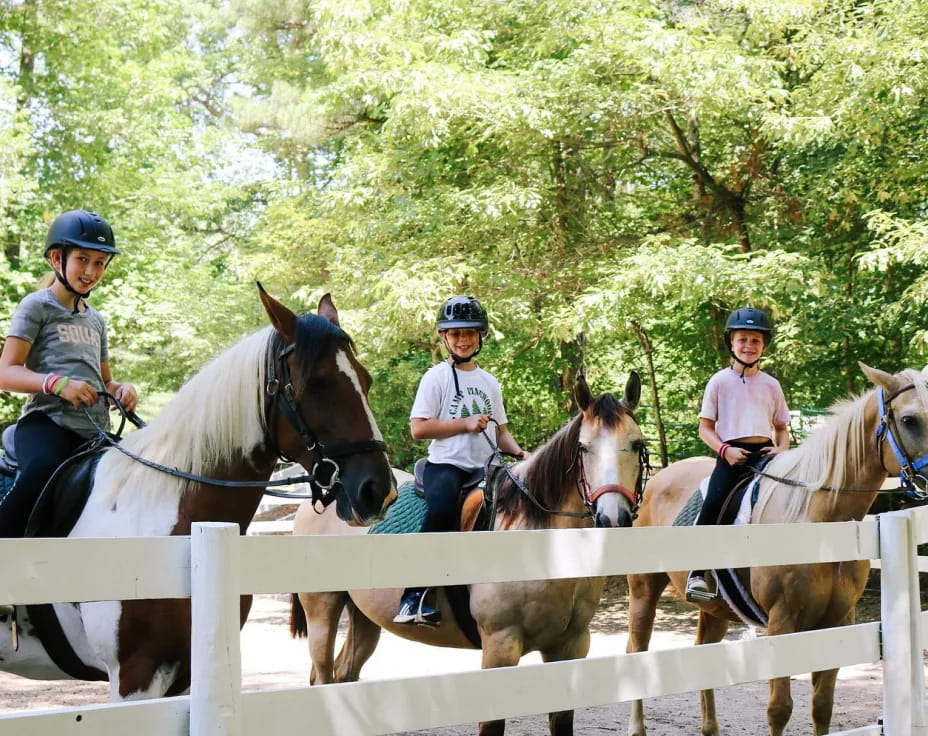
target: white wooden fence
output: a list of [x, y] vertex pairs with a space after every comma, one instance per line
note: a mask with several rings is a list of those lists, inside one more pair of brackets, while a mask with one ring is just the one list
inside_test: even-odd
[[[928, 509], [887, 514], [860, 522], [734, 527], [603, 529], [461, 534], [369, 535], [358, 537], [239, 537], [235, 525], [197, 524], [191, 537], [105, 540], [0, 540], [0, 602], [31, 603], [191, 596], [193, 601], [192, 687], [188, 697], [0, 715], [0, 736], [95, 734], [226, 736], [288, 736], [297, 728], [315, 735], [391, 733], [654, 697], [882, 660], [884, 691], [883, 723], [847, 731], [845, 735], [926, 736], [922, 651], [928, 642], [928, 614], [920, 612], [916, 544], [928, 542]], [[536, 579], [732, 566], [783, 564], [877, 558], [882, 566], [882, 621], [833, 629], [644, 653], [435, 676], [241, 693], [238, 595]]]

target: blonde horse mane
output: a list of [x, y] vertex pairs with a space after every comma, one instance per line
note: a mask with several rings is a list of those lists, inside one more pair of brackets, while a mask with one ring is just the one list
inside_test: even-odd
[[[840, 488], [847, 486], [848, 470], [863, 466], [868, 448], [876, 439], [865, 432], [865, 405], [877, 389], [872, 389], [856, 398], [838, 401], [831, 407], [827, 421], [813, 432], [801, 445], [777, 456], [769, 463], [765, 471], [774, 476], [801, 482], [802, 486], [784, 484], [768, 478], [762, 478], [758, 500], [753, 516], [754, 520], [762, 518], [767, 505], [774, 493], [789, 495], [781, 522], [788, 523], [802, 520], [807, 514], [812, 491], [826, 487], [832, 490], [835, 500]], [[923, 374], [913, 370], [907, 370], [900, 373], [911, 380], [923, 404], [928, 408], [928, 393]]]
[[[187, 381], [167, 405], [147, 426], [127, 435], [121, 444], [126, 449], [151, 461], [197, 474], [205, 474], [215, 467], [241, 460], [265, 440], [265, 424], [263, 394], [267, 371], [265, 358], [274, 332], [273, 327], [266, 327], [240, 341], [217, 356]], [[117, 494], [120, 488], [142, 488], [154, 486], [165, 491], [172, 488], [179, 495], [187, 481], [150, 469], [115, 450], [108, 453], [108, 459], [121, 482], [113, 485], [112, 494]]]

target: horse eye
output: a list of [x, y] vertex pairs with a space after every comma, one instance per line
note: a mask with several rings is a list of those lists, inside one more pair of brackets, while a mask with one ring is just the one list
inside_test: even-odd
[[911, 430], [916, 428], [918, 425], [918, 420], [916, 416], [912, 415], [905, 415], [901, 417], [901, 422], [906, 428]]
[[590, 446], [591, 445], [580, 442], [582, 443], [579, 443], [579, 452], [584, 453], [589, 453], [590, 451]]

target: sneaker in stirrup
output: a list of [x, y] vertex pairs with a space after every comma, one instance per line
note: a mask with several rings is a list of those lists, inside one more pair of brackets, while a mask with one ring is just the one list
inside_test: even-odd
[[398, 612], [392, 622], [402, 624], [416, 624], [437, 627], [441, 622], [441, 612], [425, 603], [425, 590], [412, 590], [406, 592], [401, 600]]
[[686, 586], [685, 595], [687, 601], [694, 602], [713, 600], [716, 596], [716, 592], [710, 591], [703, 575], [691, 573], [688, 577]]

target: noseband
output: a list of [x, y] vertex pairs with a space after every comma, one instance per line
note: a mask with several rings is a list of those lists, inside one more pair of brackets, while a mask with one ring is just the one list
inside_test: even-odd
[[[277, 451], [279, 457], [289, 462], [298, 462], [282, 451], [273, 431], [275, 411], [279, 411], [293, 430], [298, 434], [304, 445], [304, 449], [313, 459], [311, 473], [314, 504], [318, 501], [325, 507], [335, 500], [334, 488], [340, 484], [340, 467], [334, 458], [340, 458], [366, 452], [387, 452], [387, 445], [381, 440], [371, 440], [331, 445], [325, 445], [319, 441], [309, 428], [296, 401], [296, 393], [292, 383], [289, 358], [296, 346], [292, 344], [276, 350], [269, 349], [267, 355], [267, 381], [265, 389], [265, 418], [271, 444]], [[328, 482], [323, 482], [317, 475], [320, 470], [329, 470]]]
[[[898, 438], [898, 428], [891, 404], [892, 400], [901, 394], [915, 388], [913, 383], [885, 397], [883, 388], [878, 389], [878, 409], [880, 421], [876, 431], [876, 440], [881, 464], [886, 471], [882, 458], [881, 443], [886, 441], [894, 455], [901, 468], [900, 477], [900, 487], [904, 489], [907, 496], [919, 500], [928, 499], [928, 478], [920, 472], [928, 463], [928, 455], [913, 461]], [[916, 478], [920, 479], [925, 489], [921, 489], [915, 484]]]
[[[605, 484], [593, 490], [590, 486], [587, 477], [583, 460], [584, 451], [582, 445], [578, 445], [578, 491], [591, 516], [595, 517], [594, 510], [595, 502], [602, 496], [608, 493], [618, 493], [626, 497], [630, 504], [632, 520], [636, 519], [642, 498], [646, 472], [650, 473], [649, 453], [643, 441], [637, 449], [638, 454], [639, 468], [634, 492], [620, 484]], [[630, 452], [634, 450], [620, 450], [624, 452]]]

